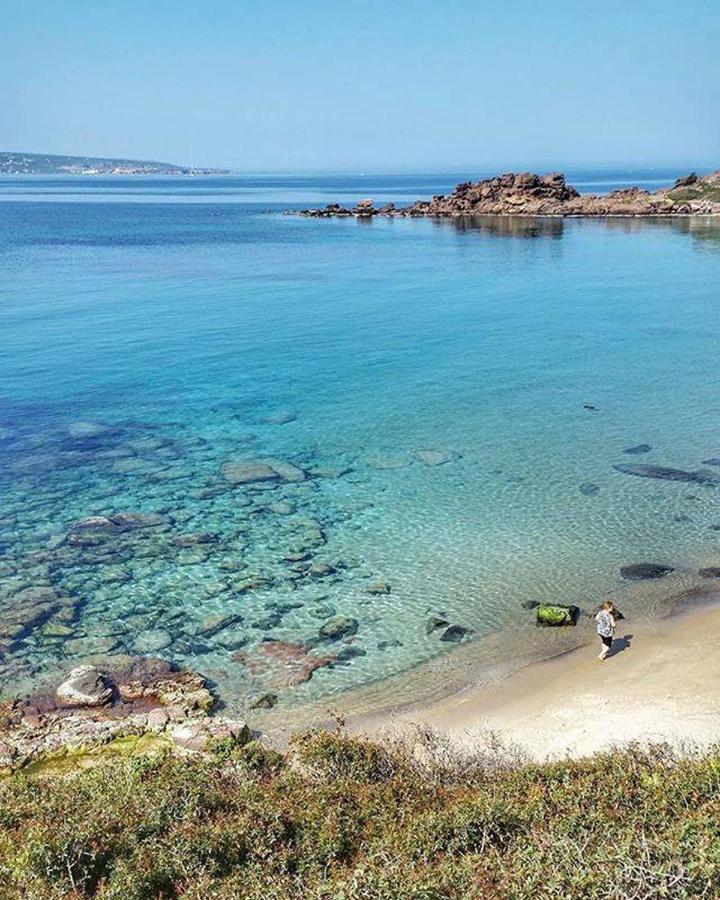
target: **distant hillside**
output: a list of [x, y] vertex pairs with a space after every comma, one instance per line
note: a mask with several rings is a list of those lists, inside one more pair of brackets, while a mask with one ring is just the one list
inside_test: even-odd
[[17, 152], [0, 152], [0, 175], [35, 174], [119, 175], [185, 175], [226, 174], [228, 170], [189, 167], [154, 161], [114, 158], [102, 158], [40, 154]]

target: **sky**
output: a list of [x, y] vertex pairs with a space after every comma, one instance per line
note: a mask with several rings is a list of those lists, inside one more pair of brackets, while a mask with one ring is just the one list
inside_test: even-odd
[[0, 150], [141, 158], [251, 172], [441, 171], [573, 166], [707, 164], [720, 168], [720, 0], [320, 0], [0, 0]]

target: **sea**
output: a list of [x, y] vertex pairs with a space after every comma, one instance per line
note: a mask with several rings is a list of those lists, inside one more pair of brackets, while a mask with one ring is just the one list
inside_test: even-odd
[[[83, 662], [126, 654], [158, 657], [206, 674], [224, 707], [244, 713], [259, 702], [267, 717], [340, 701], [370, 686], [400, 700], [410, 675], [421, 698], [424, 670], [435, 689], [471, 657], [474, 675], [557, 652], [554, 630], [536, 628], [533, 603], [575, 604], [582, 611], [572, 641], [592, 638], [591, 611], [610, 596], [629, 617], [654, 617], [711, 583], [699, 570], [720, 566], [720, 223], [709, 218], [580, 220], [487, 217], [470, 220], [308, 219], [292, 213], [304, 207], [369, 198], [398, 205], [451, 190], [455, 183], [493, 173], [460, 172], [447, 174], [166, 177], [4, 177], [0, 179], [0, 689], [4, 695], [28, 692]], [[631, 183], [654, 190], [684, 172], [657, 170], [568, 172], [577, 189], [602, 193]], [[629, 580], [620, 570], [641, 562], [663, 567], [657, 579]], [[680, 481], [647, 467], [666, 467], [692, 474]]]

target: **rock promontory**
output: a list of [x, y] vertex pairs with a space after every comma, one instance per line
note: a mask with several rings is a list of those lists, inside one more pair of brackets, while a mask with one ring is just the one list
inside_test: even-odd
[[509, 173], [478, 181], [459, 183], [450, 194], [434, 196], [431, 200], [419, 200], [407, 207], [397, 208], [391, 203], [376, 207], [372, 199], [363, 199], [354, 207], [344, 207], [337, 203], [322, 208], [301, 210], [301, 215], [312, 217], [434, 217], [449, 218], [485, 215], [504, 216], [560, 216], [567, 217], [720, 215], [720, 170], [709, 175], [699, 176], [694, 173], [677, 180], [674, 185], [652, 192], [636, 187], [629, 187], [603, 194], [581, 194], [559, 174]]

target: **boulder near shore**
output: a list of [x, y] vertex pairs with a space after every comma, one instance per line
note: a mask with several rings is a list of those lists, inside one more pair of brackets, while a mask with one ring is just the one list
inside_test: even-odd
[[450, 194], [434, 196], [431, 200], [419, 200], [407, 207], [397, 208], [391, 203], [376, 207], [372, 199], [361, 199], [355, 207], [345, 207], [336, 202], [323, 208], [302, 210], [299, 214], [309, 217], [351, 217], [362, 218], [383, 217], [440, 217], [449, 218], [485, 215], [506, 216], [560, 216], [567, 217], [720, 215], [720, 170], [709, 175], [699, 176], [694, 173], [678, 179], [674, 185], [652, 192], [636, 187], [629, 187], [603, 194], [581, 194], [558, 173], [539, 175], [532, 173], [506, 173], [492, 178], [458, 184]]

